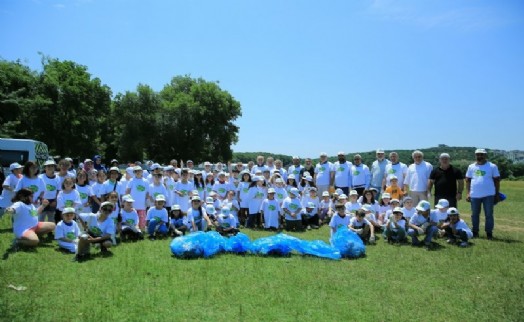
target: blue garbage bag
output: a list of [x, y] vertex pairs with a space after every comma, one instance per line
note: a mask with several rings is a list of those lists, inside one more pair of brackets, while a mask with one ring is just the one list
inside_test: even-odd
[[340, 253], [342, 257], [347, 258], [357, 258], [365, 255], [365, 245], [357, 234], [346, 227], [340, 227], [332, 237], [330, 241], [332, 246], [336, 248]]
[[299, 249], [296, 250], [301, 253], [324, 258], [336, 260], [341, 260], [341, 254], [339, 250], [332, 246], [321, 240], [312, 240], [314, 241], [301, 240], [299, 244]]
[[252, 243], [252, 252], [256, 254], [265, 255], [287, 256], [294, 250], [300, 249], [299, 248], [300, 239], [284, 234], [277, 234], [271, 236], [260, 238], [256, 240]]
[[196, 258], [201, 257], [208, 258], [213, 256], [216, 254], [225, 250], [225, 238], [216, 232], [205, 232], [199, 231], [194, 233], [173, 239], [170, 245], [170, 249], [175, 256], [181, 258]]
[[251, 250], [251, 241], [247, 235], [243, 233], [237, 233], [237, 235], [227, 238], [225, 244], [225, 251], [228, 252], [236, 253], [241, 254], [245, 253]]

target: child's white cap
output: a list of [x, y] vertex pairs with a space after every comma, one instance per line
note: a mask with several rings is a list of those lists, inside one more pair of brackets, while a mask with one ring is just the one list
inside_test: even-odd
[[343, 190], [339, 188], [335, 190], [335, 193], [339, 195], [343, 194]]
[[24, 167], [19, 164], [20, 163], [15, 162], [11, 164], [10, 167], [10, 171], [13, 171], [14, 170], [23, 168]]
[[423, 200], [419, 202], [416, 208], [417, 211], [422, 211], [422, 212], [430, 210], [430, 203], [427, 201]]
[[108, 201], [103, 202], [100, 206], [100, 208], [102, 208], [106, 206], [112, 206], [110, 207], [114, 208], [114, 204]]
[[440, 199], [435, 207], [436, 208], [438, 209], [447, 208], [449, 207], [449, 203], [447, 199]]
[[361, 208], [362, 210], [367, 211], [372, 211], [372, 208], [370, 204], [364, 204]]
[[138, 165], [137, 165], [133, 167], [133, 170], [134, 172], [139, 171], [143, 171], [142, 167]]
[[313, 202], [308, 202], [306, 206], [306, 208], [315, 208], [315, 206]]
[[295, 175], [293, 174], [289, 174], [288, 177], [288, 179], [296, 179]]
[[299, 196], [299, 190], [296, 188], [291, 188], [290, 190], [290, 194], [293, 194], [295, 196]]
[[398, 177], [395, 175], [390, 175], [389, 178], [390, 182], [392, 180], [398, 180]]
[[349, 194], [350, 196], [355, 195], [359, 196], [358, 195], [358, 192], [355, 190], [351, 190]]
[[207, 205], [205, 209], [206, 209], [206, 213], [209, 214], [213, 215], [216, 214], [216, 210], [213, 205], [209, 205], [211, 204]]
[[400, 203], [399, 199], [395, 198], [393, 199], [391, 199], [390, 203], [396, 203], [394, 202], [399, 203]]
[[278, 178], [274, 181], [277, 183], [283, 183], [283, 179], [279, 178]]
[[194, 195], [199, 195], [199, 194], [198, 190], [193, 190], [192, 193]]
[[401, 207], [396, 207], [393, 209], [393, 213], [399, 213], [403, 214], [403, 211]]
[[75, 208], [71, 207], [66, 207], [62, 212], [62, 214], [72, 213], [74, 214], [76, 213]]
[[200, 197], [197, 195], [195, 196], [194, 196], [190, 199], [193, 201], [201, 201]]
[[328, 191], [324, 191], [322, 194], [323, 197], [327, 197], [325, 196], [329, 197], [329, 192]]
[[176, 204], [172, 206], [172, 210], [181, 210], [180, 205]]
[[207, 197], [206, 199], [206, 203], [209, 204], [213, 204], [214, 202], [213, 198], [211, 197]]
[[126, 194], [128, 195], [124, 195], [122, 198], [123, 201], [126, 202], [133, 202], [135, 201], [130, 194]]
[[382, 199], [386, 198], [390, 199], [391, 197], [392, 196], [388, 193], [383, 193], [382, 195]]
[[155, 201], [166, 201], [166, 199], [164, 195], [162, 194], [160, 194], [155, 197]]
[[268, 194], [271, 193], [275, 193], [276, 192], [274, 188], [269, 188], [267, 192]]
[[230, 208], [226, 207], [222, 207], [221, 210], [222, 213], [226, 215], [229, 215], [230, 213]]
[[110, 172], [114, 171], [119, 172], [120, 172], [118, 167], [111, 167], [109, 171]]
[[452, 207], [448, 209], [447, 212], [448, 215], [459, 215], [459, 211], [454, 207]]
[[347, 199], [348, 198], [346, 194], [341, 194], [340, 196], [339, 194], [339, 199]]

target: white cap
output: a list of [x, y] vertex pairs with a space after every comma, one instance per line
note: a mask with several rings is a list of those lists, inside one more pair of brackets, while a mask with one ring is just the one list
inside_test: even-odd
[[100, 206], [100, 208], [102, 208], [106, 206], [112, 206], [110, 207], [114, 208], [114, 204], [108, 201], [103, 202]]
[[293, 174], [289, 174], [288, 177], [288, 179], [296, 179], [295, 175]]
[[154, 170], [156, 169], [163, 168], [157, 163], [153, 163], [155, 164], [152, 164], [150, 168], [152, 169], [150, 170]]
[[143, 171], [142, 167], [141, 167], [137, 165], [133, 167], [133, 171]]
[[487, 154], [486, 150], [482, 148], [478, 148], [475, 150], [475, 154]]
[[166, 199], [164, 195], [162, 194], [160, 194], [155, 197], [155, 201], [166, 201]]
[[420, 201], [416, 207], [416, 210], [419, 211], [426, 211], [430, 210], [430, 203], [427, 201], [423, 200], [421, 201]]
[[391, 197], [392, 196], [388, 193], [383, 193], [382, 195], [382, 199], [386, 198], [390, 199]]
[[172, 165], [168, 165], [168, 166], [164, 168], [164, 171], [174, 171], [175, 169]]
[[172, 206], [172, 210], [181, 210], [181, 209], [180, 205], [176, 204]]
[[63, 209], [62, 214], [71, 213], [76, 213], [75, 208], [71, 207], [67, 207]]
[[204, 166], [211, 166], [212, 165], [209, 161], [205, 161], [207, 162], [204, 162]]
[[206, 203], [210, 204], [214, 203], [214, 201], [212, 197], [207, 197], [206, 199]]
[[120, 172], [118, 167], [111, 167], [109, 171], [109, 172], [113, 171]]
[[86, 164], [84, 163], [92, 162], [90, 163], [94, 162], [90, 159], [85, 159], [83, 163]]
[[369, 204], [365, 204], [360, 208], [363, 209], [365, 211], [372, 211], [372, 206]]
[[385, 153], [384, 149], [380, 148], [379, 147], [376, 151], [377, 155], [379, 153]]
[[340, 151], [336, 154], [339, 155], [345, 155], [345, 152], [341, 151]]
[[122, 198], [123, 201], [126, 202], [133, 202], [135, 201], [130, 194], [126, 194], [128, 195], [124, 195]]
[[230, 214], [230, 208], [225, 206], [221, 208], [222, 215], [223, 214], [228, 215]]
[[449, 207], [449, 203], [447, 199], [440, 199], [436, 205], [435, 204], [435, 208], [440, 209], [444, 208], [448, 208]]
[[339, 195], [342, 195], [343, 194], [343, 190], [339, 188], [335, 190], [335, 193]]
[[47, 160], [46, 162], [45, 160], [44, 166], [46, 166], [51, 165], [56, 166], [56, 164], [54, 160]]
[[320, 157], [327, 157], [327, 153], [325, 152], [321, 152], [320, 155]]
[[13, 170], [22, 168], [24, 167], [19, 164], [20, 163], [14, 162], [16, 163], [12, 163], [10, 166], [10, 171], [14, 171]]
[[269, 188], [267, 192], [268, 194], [271, 193], [275, 193], [276, 192], [274, 188]]
[[393, 209], [393, 213], [397, 213], [399, 212], [403, 214], [403, 211], [401, 207], [396, 207]]
[[350, 196], [354, 195], [358, 195], [358, 192], [355, 190], [351, 190], [349, 194]]
[[293, 194], [295, 196], [299, 196], [299, 190], [296, 188], [294, 187], [290, 189], [290, 194]]
[[323, 197], [328, 196], [329, 198], [329, 192], [328, 191], [324, 191], [322, 194]]
[[398, 177], [395, 175], [390, 175], [389, 178], [389, 180], [398, 180]]
[[134, 169], [133, 171], [133, 167], [127, 167], [126, 170], [127, 174], [131, 175], [129, 176], [133, 175]]
[[281, 178], [277, 178], [275, 181], [275, 183], [283, 183], [283, 179]]
[[390, 204], [391, 203], [395, 202], [400, 203], [400, 200], [396, 198], [394, 198], [390, 200]]
[[349, 197], [345, 194], [341, 194], [340, 196], [339, 194], [339, 199], [346, 199]]
[[216, 214], [216, 210], [213, 205], [209, 204], [210, 205], [207, 205], [205, 209], [207, 214], [211, 214], [212, 215]]
[[310, 182], [314, 180], [313, 179], [311, 175], [307, 175], [307, 174], [305, 175], [301, 178], [305, 179], [305, 180]]
[[193, 196], [191, 199], [191, 201], [201, 201], [200, 197], [197, 195], [198, 196]]
[[306, 208], [315, 208], [315, 204], [312, 202], [308, 202], [306, 206]]
[[439, 157], [440, 159], [445, 158], [450, 158], [450, 155], [447, 153], [441, 153]]
[[459, 211], [454, 207], [452, 207], [448, 209], [447, 212], [448, 215], [459, 215]]

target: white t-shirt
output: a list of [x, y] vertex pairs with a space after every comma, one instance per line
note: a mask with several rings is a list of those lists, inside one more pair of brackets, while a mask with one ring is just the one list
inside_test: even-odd
[[301, 165], [296, 166], [292, 165], [288, 168], [288, 177], [290, 173], [291, 174], [294, 174], [296, 182], [297, 181], [300, 179], [300, 173], [302, 169], [304, 169], [305, 168]]
[[266, 228], [273, 227], [278, 228], [279, 226], [280, 207], [279, 203], [276, 199], [272, 200], [266, 199], [262, 202], [260, 211], [262, 211], [264, 216], [264, 227]]
[[75, 241], [73, 240], [77, 239], [80, 234], [80, 230], [78, 225], [75, 221], [71, 221], [71, 225], [67, 225], [63, 220], [56, 225], [55, 232], [55, 240], [60, 240], [60, 238], [65, 238]]
[[3, 186], [9, 186], [14, 191], [10, 191], [4, 188], [0, 197], [0, 208], [5, 208], [9, 207], [12, 203], [11, 201], [15, 195], [15, 191], [17, 184], [20, 179], [13, 174], [11, 172], [4, 181], [2, 185]]
[[104, 191], [104, 183], [98, 183], [98, 182], [92, 185], [92, 189], [93, 195], [100, 199]]
[[24, 232], [28, 229], [34, 227], [38, 225], [38, 215], [37, 208], [33, 204], [27, 205], [21, 201], [17, 201], [10, 207], [15, 210], [15, 214], [13, 216], [13, 231], [16, 238], [21, 238]]
[[331, 162], [327, 161], [327, 162], [320, 164], [322, 163], [318, 163], [316, 164], [314, 172], [316, 176], [316, 184], [319, 185], [328, 185], [330, 184], [330, 180], [331, 172], [334, 172], [333, 165]]
[[398, 179], [398, 186], [402, 189], [404, 183], [404, 179], [407, 174], [407, 165], [401, 162], [395, 163], [397, 164], [388, 163], [385, 168], [386, 181], [386, 185], [388, 188], [391, 184], [390, 185], [390, 180], [391, 176], [395, 175]]
[[248, 208], [249, 196], [249, 187], [250, 183], [248, 182], [240, 182], [236, 190], [237, 190], [238, 195], [240, 202], [240, 207], [243, 208]]
[[414, 206], [410, 209], [408, 209], [404, 207], [402, 208], [403, 212], [403, 217], [407, 219], [408, 220], [414, 215], [418, 212], [417, 211]]
[[475, 163], [468, 166], [466, 173], [466, 178], [472, 179], [471, 180], [470, 196], [473, 198], [483, 198], [483, 197], [495, 195], [495, 186], [493, 178], [501, 177], [497, 166], [491, 162], [487, 162], [483, 165], [479, 165]]
[[221, 214], [219, 215], [218, 216], [218, 223], [220, 227], [225, 228], [236, 227], [237, 225], [237, 221], [233, 215], [231, 214], [227, 215]]
[[229, 208], [230, 209], [230, 213], [236, 218], [238, 222], [238, 211], [240, 208], [238, 201], [239, 200], [233, 199], [231, 200], [225, 199], [221, 202], [220, 208], [225, 207]]
[[[394, 231], [398, 231], [399, 228], [396, 228], [392, 220], [388, 220], [388, 221], [386, 225], [390, 227], [388, 228]], [[406, 220], [402, 219], [401, 219], [397, 221], [397, 223], [400, 227], [401, 228], [405, 229], [406, 225]]]
[[288, 210], [293, 213], [296, 214], [296, 218], [294, 218], [289, 214], [285, 212], [285, 219], [293, 221], [294, 220], [300, 220], [302, 219], [301, 212], [302, 206], [299, 199], [297, 198], [292, 199], [291, 197], [287, 197], [283, 202], [282, 207], [281, 207], [283, 211]]
[[343, 227], [347, 227], [349, 225], [350, 221], [350, 216], [346, 215], [347, 216], [342, 217], [337, 213], [335, 213], [332, 217], [330, 222], [329, 225], [332, 229], [331, 230], [331, 235], [338, 229]]
[[112, 218], [108, 217], [103, 222], [99, 222], [98, 219], [100, 214], [86, 213], [82, 213], [84, 214], [79, 214], [80, 218], [85, 222], [87, 226], [89, 231], [92, 232], [95, 237], [100, 237], [106, 235], [113, 235], [116, 229], [114, 222]]
[[18, 182], [16, 187], [15, 190], [16, 192], [24, 188], [27, 188], [34, 192], [33, 199], [33, 203], [37, 201], [41, 193], [45, 192], [45, 186], [44, 182], [40, 177], [30, 178], [23, 176]]
[[284, 199], [288, 197], [288, 193], [286, 189], [283, 187], [274, 187], [275, 191], [275, 199], [279, 202], [280, 206], [284, 200]]
[[61, 186], [59, 184], [59, 180], [56, 174], [53, 178], [49, 178], [45, 173], [39, 175], [39, 179], [40, 177], [42, 179], [44, 183], [45, 189], [43, 197], [45, 199], [56, 199], [58, 191], [61, 190]]
[[358, 165], [353, 164], [351, 167], [352, 179], [352, 183], [353, 187], [363, 188], [369, 188], [371, 178], [371, 174], [368, 166], [362, 163]]
[[354, 203], [350, 202], [346, 202], [345, 205], [346, 213], [354, 213], [362, 207], [360, 203], [358, 201]]
[[[154, 201], [156, 197], [157, 196], [161, 194], [167, 197], [167, 192], [168, 194], [166, 187], [161, 183], [157, 185], [156, 185], [153, 183], [149, 185], [148, 190], [149, 195]], [[154, 203], [150, 201], [149, 202], [151, 208], [155, 207], [154, 206]]]
[[236, 190], [234, 186], [235, 185], [233, 185], [226, 181], [223, 183], [221, 183], [218, 181], [213, 185], [212, 190], [215, 191], [220, 197], [220, 199], [224, 199], [225, 198], [228, 191], [232, 190]]
[[128, 212], [123, 209], [122, 208], [121, 215], [122, 219], [122, 223], [128, 226], [130, 226], [135, 227], [138, 223], [139, 221], [138, 214], [135, 209], [133, 209], [129, 212]]
[[254, 187], [249, 188], [248, 195], [248, 202], [249, 214], [255, 214], [259, 212], [262, 201], [267, 198], [267, 188], [263, 187], [254, 186]]
[[427, 191], [427, 185], [430, 174], [433, 168], [431, 164], [423, 160], [420, 164], [412, 163], [408, 168], [406, 177], [403, 183], [409, 185], [410, 191], [419, 192], [423, 192]]
[[104, 185], [101, 192], [102, 192], [102, 196], [103, 195], [107, 194], [113, 191], [116, 191], [118, 194], [119, 198], [125, 193], [125, 189], [123, 184], [117, 180], [115, 189], [115, 182], [113, 182], [108, 179], [104, 183]]
[[197, 209], [190, 207], [187, 213], [187, 222], [189, 223], [189, 227], [192, 228], [192, 224], [195, 223], [198, 227], [198, 222], [205, 221], [204, 216], [207, 216], [207, 214], [204, 207], [201, 207], [201, 212]]
[[91, 212], [91, 206], [84, 206], [84, 204], [88, 203], [89, 197], [93, 197], [93, 193], [91, 189], [91, 186], [88, 185], [80, 186], [77, 184], [75, 184], [75, 188], [78, 192], [80, 197], [81, 203], [77, 209], [78, 213], [87, 212]]
[[67, 207], [72, 207], [76, 210], [80, 209], [81, 202], [80, 196], [79, 192], [75, 189], [70, 190], [72, 191], [66, 192], [62, 190], [58, 193], [57, 200], [57, 209], [61, 211], [63, 211], [63, 209]]
[[147, 180], [143, 178], [137, 178], [135, 177], [128, 182], [126, 189], [130, 189], [129, 193], [134, 201], [133, 205], [135, 209], [141, 210], [145, 210], [147, 208], [146, 203], [146, 198], [149, 188], [149, 184]]
[[473, 237], [473, 234], [467, 223], [464, 222], [464, 220], [460, 219], [459, 220], [456, 224], [451, 224], [451, 227], [453, 227], [457, 230], [464, 230], [467, 234], [469, 239]]
[[352, 217], [350, 220], [349, 225], [353, 228], [358, 229], [364, 226], [364, 225], [368, 225], [371, 226], [371, 224], [366, 218], [362, 218], [362, 220], [359, 220], [359, 217]]
[[158, 222], [163, 221], [161, 222], [167, 223], [168, 221], [168, 214], [166, 208], [158, 209], [155, 207], [150, 207], [147, 212], [146, 221], [150, 221], [154, 219]]
[[433, 209], [432, 211], [431, 209], [431, 214], [432, 218], [436, 218], [438, 221], [436, 222], [443, 222], [447, 219], [448, 215], [447, 216], [447, 211], [445, 211], [443, 212], [438, 209]]
[[[181, 209], [183, 212], [187, 212], [190, 203], [190, 199], [189, 195], [194, 187], [194, 183], [189, 181], [185, 183], [181, 182], [183, 181], [179, 181], [175, 183], [174, 191], [176, 192], [174, 193], [175, 199], [175, 204], [176, 204], [180, 205]], [[183, 196], [177, 195], [176, 191], [180, 192], [184, 195]]]
[[340, 187], [351, 187], [352, 185], [352, 176], [351, 171], [352, 163], [348, 161], [345, 162], [341, 164], [338, 160], [337, 162], [335, 162], [333, 166], [335, 173], [335, 178], [334, 182], [335, 186]]
[[416, 213], [416, 214], [412, 216], [410, 220], [410, 224], [420, 227], [421, 226], [425, 223], [432, 223], [430, 222], [438, 223], [438, 217], [437, 219], [434, 215], [432, 216], [430, 212], [430, 214], [427, 218], [420, 214]]

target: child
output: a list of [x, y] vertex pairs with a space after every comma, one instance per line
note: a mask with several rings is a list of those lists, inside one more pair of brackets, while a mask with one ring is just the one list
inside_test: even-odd
[[275, 194], [275, 200], [277, 200], [280, 206], [281, 205], [282, 205], [283, 200], [288, 197], [288, 193], [285, 187], [284, 186], [284, 180], [281, 178], [276, 178], [275, 181], [275, 188], [274, 186]]
[[436, 205], [435, 206], [436, 209], [431, 211], [431, 215], [438, 219], [437, 220], [437, 226], [439, 229], [438, 233], [438, 237], [442, 238], [445, 234], [445, 231], [443, 227], [444, 223], [449, 221], [447, 213], [447, 211], [449, 208], [449, 204], [448, 200], [444, 199], [440, 199]]
[[405, 196], [403, 200], [403, 206], [402, 210], [403, 212], [403, 216], [406, 220], [408, 222], [415, 213], [416, 215], [416, 210], [413, 206], [413, 201], [412, 197], [408, 196]]
[[156, 234], [159, 234], [166, 238], [168, 231], [167, 225], [168, 221], [168, 215], [167, 211], [164, 207], [166, 200], [165, 196], [162, 194], [160, 194], [155, 197], [154, 206], [150, 208], [147, 212], [146, 223], [148, 234], [148, 238], [151, 240], [155, 240]]
[[77, 253], [78, 245], [78, 241], [80, 234], [80, 228], [74, 220], [76, 213], [75, 209], [71, 207], [66, 207], [62, 212], [62, 220], [56, 225], [55, 232], [55, 238], [58, 242], [59, 247], [64, 249], [72, 253]]
[[[44, 181], [38, 176], [39, 172], [38, 166], [35, 162], [31, 161], [27, 161], [24, 166], [22, 172], [23, 176], [17, 183], [15, 190], [16, 192], [24, 188], [28, 188], [34, 193], [32, 202], [36, 207], [43, 200], [43, 196], [45, 191]], [[61, 220], [61, 218], [59, 218], [57, 222]]]
[[457, 209], [451, 206], [447, 211], [449, 222], [444, 224], [443, 228], [445, 229], [446, 235], [448, 238], [447, 242], [451, 244], [455, 243], [457, 239], [460, 239], [461, 241], [459, 245], [461, 247], [465, 247], [469, 246], [468, 240], [473, 237], [473, 233], [466, 223], [459, 217], [460, 215]]
[[403, 200], [402, 199], [404, 195], [403, 191], [398, 185], [398, 179], [395, 175], [391, 175], [389, 178], [390, 182], [390, 186], [387, 187], [384, 192], [390, 194], [390, 197], [393, 199]]
[[419, 246], [420, 243], [417, 237], [426, 234], [424, 241], [424, 245], [428, 250], [431, 248], [431, 244], [433, 237], [437, 234], [438, 230], [437, 226], [438, 220], [436, 217], [430, 218], [430, 202], [423, 200], [419, 202], [416, 208], [417, 212], [410, 220], [409, 224], [408, 235], [412, 237], [412, 246]]
[[[2, 193], [0, 197], [0, 219], [2, 215], [2, 209], [5, 209], [10, 206], [15, 195], [15, 189], [19, 180], [23, 177], [21, 173], [23, 167], [19, 164], [15, 162], [10, 165], [11, 174], [9, 174], [2, 184], [2, 189], [3, 187]], [[55, 207], [56, 205], [56, 199], [55, 201]]]
[[[162, 177], [163, 177], [162, 173], [156, 173], [152, 174], [153, 181], [149, 186], [148, 191], [149, 201], [151, 205], [151, 207], [154, 207], [156, 203], [156, 198], [159, 194], [160, 195], [164, 196], [164, 200], [168, 192], [162, 181]], [[165, 199], [164, 202], [166, 201]]]
[[361, 198], [360, 202], [362, 206], [369, 205], [369, 209], [373, 212], [373, 214], [375, 217], [379, 215], [379, 205], [377, 201], [375, 200], [375, 196], [373, 191], [374, 190], [370, 189], [368, 190], [364, 190], [363, 194]]
[[109, 216], [109, 218], [113, 220], [114, 222], [115, 230], [112, 234], [111, 238], [114, 246], [117, 244], [116, 239], [116, 235], [121, 229], [121, 222], [122, 220], [120, 210], [120, 205], [119, 196], [117, 192], [116, 191], [112, 191], [107, 194], [107, 200], [113, 204], [113, 210]]
[[356, 212], [355, 217], [351, 218], [349, 222], [349, 229], [356, 233], [361, 239], [364, 243], [375, 244], [374, 227], [372, 223], [365, 218], [366, 213], [362, 208]]
[[77, 209], [81, 204], [80, 194], [76, 191], [75, 186], [75, 180], [71, 177], [65, 177], [62, 183], [62, 190], [58, 193], [57, 198], [57, 210], [55, 214], [55, 222], [57, 223], [62, 220], [61, 213], [63, 209], [67, 207], [71, 207]]
[[48, 205], [48, 201], [44, 199], [38, 209], [33, 205], [33, 192], [27, 188], [22, 188], [16, 192], [15, 196], [12, 200], [13, 204], [8, 208], [6, 210], [6, 214], [13, 214], [13, 232], [15, 236], [15, 240], [13, 246], [16, 250], [17, 245], [32, 247], [36, 247], [40, 243], [39, 235], [43, 235], [53, 231], [56, 227], [54, 223], [50, 222], [38, 222], [38, 215], [42, 213], [43, 209]]
[[54, 216], [56, 211], [57, 200], [57, 195], [60, 188], [59, 181], [55, 173], [56, 168], [56, 164], [53, 160], [49, 160], [44, 163], [44, 168], [45, 172], [39, 176], [43, 181], [45, 186], [45, 190], [43, 198], [48, 200], [49, 204], [44, 210], [41, 215], [39, 221], [54, 220]]
[[286, 231], [303, 231], [302, 222], [302, 216], [301, 218], [302, 207], [298, 198], [300, 193], [298, 188], [291, 188], [289, 192], [289, 196], [285, 199], [282, 205], [282, 209], [285, 215], [285, 227]]
[[315, 208], [315, 212], [319, 211], [318, 210], [319, 205], [320, 201], [317, 195], [317, 188], [313, 187], [311, 187], [308, 195], [303, 195], [301, 199], [301, 203], [303, 208], [305, 208], [308, 203], [311, 202], [314, 204]]
[[267, 198], [261, 204], [260, 212], [264, 219], [264, 230], [271, 230], [275, 231], [279, 229], [280, 225], [279, 221], [280, 217], [280, 209], [281, 211], [280, 205], [277, 199], [275, 199], [276, 192], [274, 188], [268, 188]]
[[[208, 217], [212, 225], [212, 226], [216, 226], [217, 220], [217, 215], [216, 217], [217, 212], [216, 207], [211, 203], [206, 202], [205, 210]], [[208, 197], [209, 200], [212, 197]]]
[[[208, 197], [213, 189], [213, 187], [215, 183], [214, 175], [211, 171], [210, 173], [207, 173], [205, 180], [205, 197]], [[201, 200], [203, 200], [202, 198]]]
[[93, 195], [91, 188], [88, 184], [88, 179], [87, 172], [82, 169], [77, 171], [75, 190], [79, 192], [81, 204], [77, 207], [77, 213], [91, 213], [91, 199]]
[[314, 229], [318, 229], [319, 227], [319, 223], [318, 208], [314, 203], [314, 202], [309, 201], [305, 206], [305, 208], [303, 208], [302, 215], [302, 225], [308, 230]]
[[216, 231], [220, 233], [221, 235], [226, 236], [236, 235], [236, 234], [240, 231], [236, 228], [237, 224], [235, 217], [230, 213], [230, 209], [224, 206], [221, 210], [221, 214], [218, 215], [218, 224], [216, 228]]
[[90, 245], [94, 244], [99, 246], [103, 255], [109, 255], [112, 253], [108, 250], [112, 245], [111, 236], [115, 230], [114, 221], [109, 216], [114, 208], [113, 203], [106, 201], [101, 204], [100, 210], [97, 214], [89, 213], [79, 214], [83, 228], [87, 233], [80, 236], [78, 243], [78, 250], [74, 260], [81, 261], [89, 256]]
[[100, 206], [102, 202], [102, 197], [104, 188], [104, 184], [106, 180], [106, 174], [103, 170], [99, 170], [97, 173], [96, 177], [97, 181], [94, 185], [92, 185], [93, 200], [92, 209], [92, 213], [97, 213], [99, 210]]
[[239, 222], [242, 227], [245, 226], [249, 211], [249, 195], [248, 197], [249, 192], [249, 188], [251, 181], [251, 174], [247, 171], [243, 171], [240, 173], [241, 181], [237, 188], [237, 194], [240, 205], [239, 218]]
[[[238, 216], [238, 212], [240, 208], [239, 204], [237, 199], [235, 198], [236, 194], [234, 190], [230, 190], [227, 194], [221, 205], [222, 208], [225, 207], [229, 208], [231, 213], [235, 218], [237, 222], [237, 225], [239, 225]], [[238, 227], [239, 226], [235, 227], [238, 228]]]
[[137, 212], [133, 207], [134, 200], [131, 195], [123, 195], [123, 207], [121, 211], [121, 226], [120, 233], [121, 241], [144, 239], [143, 234], [139, 226], [139, 216]]
[[346, 215], [345, 206], [344, 204], [338, 203], [335, 207], [335, 213], [332, 217], [330, 222], [329, 225], [331, 229], [331, 238], [335, 234], [338, 229], [342, 227], [348, 227], [350, 219], [350, 217]]
[[170, 235], [174, 237], [178, 237], [184, 235], [188, 231], [190, 227], [188, 225], [187, 218], [181, 210], [180, 206], [175, 204], [172, 207], [171, 211], [169, 215], [169, 229]]
[[366, 219], [373, 225], [374, 229], [378, 231], [382, 228], [380, 224], [378, 223], [374, 212], [373, 209], [370, 204], [364, 204], [361, 209], [364, 211]]
[[389, 211], [391, 207], [390, 204], [391, 197], [389, 193], [383, 193], [381, 199], [379, 203], [379, 210], [378, 219], [377, 221], [381, 226], [385, 224], [386, 219], [386, 213], [388, 209]]
[[359, 197], [357, 190], [351, 190], [349, 194], [349, 201], [345, 204], [347, 212], [352, 214], [354, 215], [355, 214], [357, 210], [361, 209], [361, 205], [358, 201], [358, 197]]
[[133, 169], [134, 177], [127, 184], [126, 195], [130, 195], [134, 202], [134, 207], [138, 215], [138, 225], [141, 230], [145, 228], [147, 201], [149, 197], [148, 190], [149, 184], [147, 179], [143, 178], [143, 168], [137, 165]]
[[290, 173], [287, 179], [286, 186], [286, 190], [289, 196], [289, 191], [293, 188], [298, 188], [298, 187], [295, 175]]
[[189, 208], [190, 193], [194, 187], [194, 183], [188, 180], [189, 174], [189, 170], [185, 168], [181, 170], [181, 179], [175, 183], [174, 192], [175, 199], [173, 204], [178, 204], [180, 207], [182, 212], [186, 212]]
[[321, 225], [330, 221], [333, 214], [333, 204], [328, 191], [324, 191], [322, 194], [322, 199], [319, 204], [319, 224]]
[[261, 218], [259, 211], [263, 200], [266, 199], [267, 193], [266, 186], [265, 182], [263, 178], [258, 176], [254, 176], [253, 181], [250, 185], [248, 196], [249, 214], [246, 227], [249, 228], [254, 229], [258, 227], [262, 227]]
[[402, 208], [396, 206], [393, 210], [393, 216], [389, 217], [386, 223], [385, 228], [384, 235], [387, 239], [389, 243], [397, 242], [401, 242], [406, 240], [406, 221], [403, 217]]
[[398, 207], [399, 207], [400, 203], [398, 199], [391, 199], [390, 204], [390, 209], [387, 210], [385, 214], [383, 227], [385, 227], [386, 223], [393, 215], [393, 210]]
[[192, 197], [191, 207], [187, 213], [187, 220], [190, 224], [191, 230], [192, 232], [201, 231], [205, 231], [207, 228], [213, 226], [206, 212], [202, 207], [201, 200], [197, 195]]

